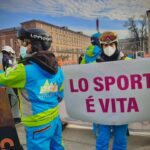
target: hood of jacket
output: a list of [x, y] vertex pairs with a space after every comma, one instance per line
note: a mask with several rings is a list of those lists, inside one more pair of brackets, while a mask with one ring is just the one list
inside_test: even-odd
[[26, 63], [24, 64], [30, 63], [30, 61], [31, 61], [37, 64], [43, 69], [51, 74], [53, 74], [53, 75], [57, 73], [58, 69], [58, 64], [56, 58], [54, 54], [48, 51], [40, 51], [36, 53], [35, 54], [28, 57], [26, 59], [24, 62]]

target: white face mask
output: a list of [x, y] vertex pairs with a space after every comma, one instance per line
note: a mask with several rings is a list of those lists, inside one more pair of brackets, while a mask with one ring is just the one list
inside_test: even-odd
[[116, 48], [109, 46], [107, 46], [107, 47], [103, 49], [105, 55], [109, 56], [109, 57], [113, 55], [115, 53], [116, 49]]
[[21, 46], [20, 49], [20, 56], [23, 58], [25, 58], [27, 54], [26, 51], [27, 53], [27, 47]]

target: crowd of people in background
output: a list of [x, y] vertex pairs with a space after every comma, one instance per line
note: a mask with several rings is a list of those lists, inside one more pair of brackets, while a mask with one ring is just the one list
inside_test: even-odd
[[[27, 136], [27, 146], [28, 150], [38, 149], [51, 150], [64, 150], [62, 139], [62, 127], [65, 128], [68, 123], [63, 121], [61, 122], [58, 110], [58, 105], [62, 100], [64, 96], [63, 90], [64, 75], [61, 67], [63, 64], [61, 57], [56, 58], [54, 54], [48, 51], [51, 45], [52, 39], [46, 32], [40, 29], [30, 29], [26, 30], [22, 28], [18, 30], [17, 37], [17, 44], [20, 50], [20, 60], [16, 61], [15, 51], [11, 47], [7, 45], [2, 48], [3, 58], [3, 69], [8, 75], [0, 74], [0, 85], [6, 86], [13, 115], [15, 123], [22, 121], [25, 127]], [[112, 61], [127, 60], [131, 59], [127, 57], [118, 49], [118, 40], [116, 32], [111, 32], [98, 33], [91, 35], [91, 45], [88, 46], [84, 53], [80, 55], [78, 63], [81, 64], [98, 63]], [[93, 123], [93, 132], [96, 137], [96, 150], [108, 150], [109, 142], [110, 138], [112, 134], [114, 135], [113, 150], [127, 150], [127, 139], [126, 134], [128, 130], [128, 125], [105, 125], [101, 124]], [[27, 102], [30, 103], [31, 109], [30, 115], [27, 115], [25, 108]], [[21, 115], [20, 116], [19, 107], [19, 99], [22, 105]], [[52, 88], [47, 88], [50, 84]], [[10, 68], [13, 69], [9, 72]]]

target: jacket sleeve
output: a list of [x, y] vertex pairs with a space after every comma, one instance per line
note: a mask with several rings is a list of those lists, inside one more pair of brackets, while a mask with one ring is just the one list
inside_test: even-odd
[[23, 88], [25, 85], [26, 81], [26, 77], [25, 66], [22, 64], [18, 64], [15, 66], [7, 68], [5, 72], [1, 74], [0, 75], [0, 86], [3, 86], [15, 88]]
[[82, 59], [80, 64], [86, 64], [86, 62], [85, 55]]
[[64, 74], [61, 68], [60, 69], [60, 83], [58, 87], [58, 100], [61, 101], [64, 97]]

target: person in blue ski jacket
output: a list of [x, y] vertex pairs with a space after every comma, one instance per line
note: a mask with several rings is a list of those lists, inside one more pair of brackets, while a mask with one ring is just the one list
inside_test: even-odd
[[[91, 36], [91, 45], [88, 47], [87, 47], [84, 57], [82, 59], [81, 64], [96, 63], [96, 60], [99, 59], [100, 56], [102, 51], [100, 45], [100, 41], [99, 39], [101, 35], [99, 32], [94, 34]], [[98, 136], [99, 130], [99, 124], [93, 123], [93, 129], [92, 129], [95, 136]]]
[[63, 85], [64, 77], [63, 72], [60, 67], [58, 67], [56, 59], [53, 53], [51, 53], [47, 50], [51, 47], [52, 38], [44, 30], [35, 28], [30, 29], [26, 29], [20, 28], [17, 33], [17, 37], [21, 44], [20, 48], [20, 52], [23, 50], [27, 54], [21, 62], [14, 66], [10, 68], [6, 69], [6, 73], [0, 74], [0, 85], [3, 86], [15, 88], [18, 88], [18, 90], [20, 101], [21, 120], [25, 127], [26, 133], [27, 149], [30, 150], [64, 150], [62, 139], [62, 128], [58, 108], [58, 99], [62, 99], [64, 95], [63, 92]]
[[[111, 130], [113, 130], [114, 139], [113, 144], [112, 150], [126, 150], [127, 148], [127, 137], [126, 135], [128, 126], [127, 124], [119, 125], [108, 125], [100, 124], [99, 127], [99, 131], [98, 136], [96, 140], [96, 150], [108, 150], [109, 148], [109, 142], [111, 135]], [[99, 62], [107, 62], [125, 60], [131, 60], [131, 59], [125, 56], [122, 52], [118, 50], [118, 42], [117, 35], [115, 32], [107, 31], [102, 34], [100, 38], [101, 48], [102, 46], [102, 52], [100, 58], [96, 61]]]
[[99, 57], [101, 53], [101, 49], [100, 45], [99, 38], [101, 34], [100, 33], [96, 33], [92, 35], [91, 38], [91, 45], [87, 47], [86, 51], [83, 58], [82, 59], [81, 64], [95, 63], [97, 58]]

